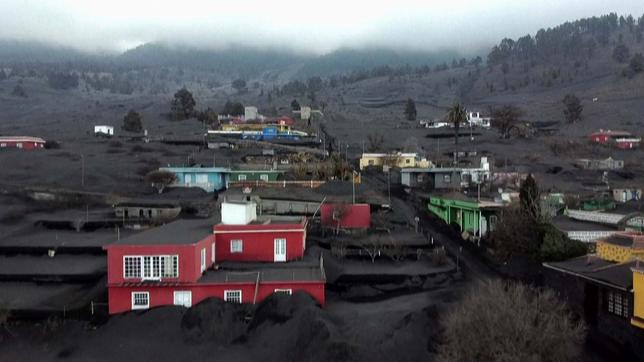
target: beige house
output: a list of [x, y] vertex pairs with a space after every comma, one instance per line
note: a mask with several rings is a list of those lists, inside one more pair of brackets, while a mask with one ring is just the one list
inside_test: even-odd
[[381, 167], [385, 166], [403, 168], [426, 168], [433, 167], [433, 165], [430, 161], [423, 157], [422, 158], [416, 153], [363, 153], [360, 162], [360, 171], [368, 167]]

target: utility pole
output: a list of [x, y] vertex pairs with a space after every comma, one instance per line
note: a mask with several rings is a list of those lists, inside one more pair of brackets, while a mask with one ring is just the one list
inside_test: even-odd
[[81, 186], [84, 187], [85, 171], [85, 167], [84, 154], [81, 154]]
[[352, 203], [355, 204], [355, 170], [353, 170], [352, 173]]

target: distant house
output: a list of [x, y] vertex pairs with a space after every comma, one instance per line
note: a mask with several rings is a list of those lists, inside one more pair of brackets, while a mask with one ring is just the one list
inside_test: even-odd
[[623, 203], [630, 201], [636, 201], [642, 199], [642, 189], [632, 188], [627, 189], [625, 188], [621, 188], [612, 190], [613, 198], [615, 201]]
[[371, 224], [371, 213], [369, 204], [332, 204], [326, 203], [321, 205], [320, 210], [321, 226], [332, 228], [338, 227], [344, 229], [368, 229]]
[[114, 128], [113, 126], [105, 125], [95, 125], [94, 128], [94, 136], [112, 137], [114, 134]]
[[469, 125], [475, 127], [490, 128], [491, 126], [491, 118], [489, 117], [483, 117], [481, 113], [479, 112], [468, 112], [467, 115], [467, 121]]
[[114, 205], [114, 209], [116, 217], [126, 219], [144, 219], [156, 221], [170, 220], [176, 218], [180, 213], [182, 209], [180, 205], [168, 203], [138, 202], [125, 202]]
[[247, 106], [245, 107], [244, 108], [244, 117], [245, 121], [254, 120], [256, 120], [258, 117], [258, 108], [254, 106]]
[[[230, 268], [226, 268], [226, 262], [232, 260], [255, 260], [250, 254], [261, 245], [269, 244], [271, 254], [282, 255], [285, 248], [285, 257], [289, 258], [289, 246], [281, 241], [285, 232], [297, 234], [300, 240], [294, 242], [297, 255], [301, 255], [305, 236], [305, 222], [297, 225], [297, 230], [284, 231], [286, 224], [275, 224], [274, 228], [267, 224], [237, 225], [240, 229], [235, 229], [231, 224], [219, 229], [216, 225], [214, 235], [211, 220], [178, 220], [117, 241], [104, 247], [107, 253], [107, 278], [109, 313], [114, 314], [134, 310], [140, 310], [167, 305], [192, 306], [207, 298], [218, 298], [231, 303], [258, 303], [274, 293], [291, 294], [299, 290], [310, 294], [319, 304], [324, 305], [325, 297], [325, 275], [321, 260], [313, 263], [283, 264], [278, 267], [248, 263]], [[229, 257], [234, 254], [245, 255], [247, 258]], [[236, 240], [244, 240], [240, 245]]]
[[385, 166], [402, 168], [428, 168], [432, 166], [432, 163], [424, 157], [420, 157], [417, 153], [363, 153], [359, 165], [361, 171], [368, 167], [381, 167]]
[[446, 224], [455, 226], [463, 235], [467, 234], [468, 238], [477, 240], [487, 236], [490, 231], [493, 231], [498, 219], [497, 213], [504, 207], [504, 204], [490, 201], [463, 200], [437, 196], [431, 196], [427, 206], [429, 211], [436, 216], [443, 220]]
[[36, 137], [20, 136], [5, 136], [0, 138], [0, 148], [15, 148], [28, 150], [39, 149], [44, 148], [46, 142], [44, 139]]
[[584, 169], [593, 170], [616, 170], [624, 168], [624, 160], [616, 160], [610, 157], [602, 160], [600, 159], [578, 159], [575, 161], [575, 165], [580, 168]]
[[277, 181], [280, 175], [284, 174], [284, 171], [274, 170], [231, 170], [226, 173], [228, 182], [235, 181]]
[[401, 180], [401, 184], [408, 187], [425, 187], [431, 190], [454, 189], [467, 188], [490, 181], [491, 177], [491, 173], [489, 163], [487, 157], [481, 157], [481, 165], [477, 168], [442, 168], [438, 167], [426, 168], [405, 168], [400, 170]]
[[641, 138], [633, 136], [630, 132], [624, 131], [601, 130], [591, 134], [590, 137], [591, 141], [602, 144], [615, 144], [616, 147], [622, 149], [627, 149], [640, 148]]
[[226, 187], [226, 174], [230, 171], [228, 168], [216, 167], [163, 167], [158, 170], [173, 172], [176, 176], [176, 179], [174, 183], [169, 186], [175, 187], [195, 187], [200, 188], [208, 192], [220, 191]]

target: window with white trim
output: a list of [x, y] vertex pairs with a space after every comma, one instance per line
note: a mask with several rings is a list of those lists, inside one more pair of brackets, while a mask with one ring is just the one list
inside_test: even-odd
[[148, 309], [150, 304], [149, 292], [132, 292], [131, 296], [132, 304], [132, 310], [141, 309]]
[[201, 272], [205, 271], [206, 269], [206, 248], [202, 248], [201, 251]]
[[247, 179], [247, 175], [243, 174], [239, 174], [238, 177], [238, 181], [246, 181]]
[[215, 261], [215, 257], [216, 253], [215, 249], [216, 245], [217, 244], [213, 243], [211, 245], [211, 261], [214, 265]]
[[161, 278], [178, 278], [178, 255], [159, 255], [157, 256], [124, 256], [124, 278], [160, 279]]
[[443, 176], [443, 182], [447, 183], [451, 183], [451, 175], [446, 175], [448, 174], [444, 175]]
[[618, 291], [607, 290], [607, 308], [608, 312], [625, 318], [629, 318], [629, 299], [627, 294]]
[[243, 251], [243, 244], [242, 240], [231, 240], [230, 243], [230, 252], [233, 253], [242, 253]]
[[141, 257], [124, 256], [124, 278], [141, 278]]
[[268, 174], [261, 174], [260, 176], [260, 180], [264, 181], [268, 181], [269, 179], [269, 178]]
[[241, 304], [242, 302], [242, 291], [240, 290], [225, 290], [224, 293], [224, 301], [227, 302]]
[[279, 294], [292, 295], [292, 289], [283, 289], [277, 288], [279, 289], [274, 289], [274, 294]]

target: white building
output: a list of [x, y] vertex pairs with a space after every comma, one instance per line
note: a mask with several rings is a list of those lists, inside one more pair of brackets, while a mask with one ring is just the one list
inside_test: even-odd
[[97, 136], [105, 136], [110, 137], [114, 135], [114, 128], [113, 126], [103, 125], [95, 125], [94, 128], [94, 135]]
[[231, 225], [246, 225], [257, 219], [257, 204], [252, 201], [224, 201], [221, 205], [222, 224]]
[[467, 115], [467, 120], [470, 126], [476, 127], [489, 128], [490, 128], [491, 124], [491, 118], [489, 117], [483, 117], [481, 113], [479, 112], [468, 112]]
[[254, 106], [246, 106], [244, 109], [244, 118], [246, 121], [259, 119], [258, 118], [258, 108]]

